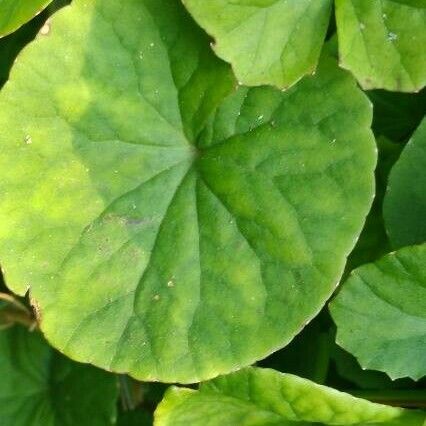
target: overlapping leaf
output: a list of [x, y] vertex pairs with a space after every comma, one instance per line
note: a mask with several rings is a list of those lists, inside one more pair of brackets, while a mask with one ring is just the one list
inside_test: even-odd
[[330, 306], [331, 313], [337, 325], [337, 342], [344, 348], [356, 356], [363, 367], [386, 372], [391, 378], [410, 377], [416, 380], [426, 375], [425, 355], [426, 351], [426, 272], [424, 266], [426, 262], [426, 244], [402, 249], [386, 256], [374, 263], [363, 266], [354, 271]]
[[17, 326], [0, 332], [0, 421], [2, 426], [86, 426], [103, 426], [115, 423], [115, 416], [117, 393], [116, 379], [111, 375], [91, 367], [75, 363], [55, 352], [49, 347], [40, 334], [36, 332], [30, 333], [24, 328]]
[[394, 247], [401, 247], [412, 244], [422, 243], [426, 241], [426, 199], [425, 195], [426, 181], [426, 119], [424, 119], [412, 138], [406, 146], [397, 162], [391, 172], [384, 203], [384, 215], [387, 232]]
[[363, 391], [357, 391], [357, 395], [370, 392], [370, 396], [376, 393], [376, 398], [381, 398], [388, 403], [389, 395], [399, 395], [394, 390], [400, 388], [404, 389], [412, 387], [414, 382], [409, 379], [391, 380], [389, 376], [382, 372], [373, 370], [369, 370], [361, 367], [354, 356], [339, 347], [336, 344], [333, 349], [332, 358], [338, 375], [353, 386], [363, 389]]
[[189, 389], [173, 387], [167, 392], [163, 401], [159, 406], [155, 414], [155, 426], [206, 426], [237, 425], [241, 426], [286, 425], [353, 425], [382, 424], [388, 426], [422, 426], [426, 418], [424, 413], [376, 404], [331, 389], [292, 375], [282, 374], [269, 369], [249, 368], [203, 384], [198, 391]]
[[58, 10], [70, 3], [70, 0], [53, 0], [46, 8], [45, 10], [29, 22], [11, 34], [0, 39], [0, 89], [7, 79], [11, 68], [21, 50], [31, 41], [32, 41], [39, 31], [47, 35], [49, 30], [49, 24], [48, 17], [50, 16]]
[[425, 1], [397, 2], [390, 0], [373, 1], [369, 0], [336, 0], [336, 16], [339, 39], [340, 62], [342, 66], [352, 71], [365, 89], [380, 88], [397, 91], [411, 92], [420, 90], [426, 83], [426, 34], [424, 30], [426, 23]]
[[[270, 84], [285, 88], [296, 82], [304, 75], [315, 69], [328, 24], [332, 0], [184, 0], [185, 5], [197, 21], [215, 40], [214, 49], [219, 56], [232, 64], [238, 79], [248, 85]], [[419, 0], [398, 1], [390, 0], [336, 0], [336, 15], [341, 65], [352, 71], [364, 88], [385, 88], [389, 90], [414, 92], [422, 88], [426, 83], [426, 2]]]
[[4, 36], [14, 31], [27, 22], [48, 5], [53, 0], [0, 0], [0, 37]]
[[215, 376], [251, 363], [282, 347], [319, 311], [339, 281], [346, 258], [356, 241], [373, 196], [374, 145], [370, 131], [371, 107], [350, 76], [338, 69], [333, 59], [324, 58], [317, 74], [285, 93], [269, 88], [235, 90], [231, 70], [208, 51], [208, 43], [175, 0], [77, 1], [53, 18], [49, 37], [41, 37], [25, 51], [0, 96], [0, 257], [9, 287], [21, 295], [29, 289], [39, 308], [41, 327], [54, 345], [72, 358], [148, 380], [191, 382]]
[[200, 25], [215, 38], [214, 50], [222, 58], [232, 64], [237, 77], [242, 83], [250, 85], [271, 84], [281, 87], [289, 87], [306, 74], [311, 73], [315, 70], [328, 25], [332, 0], [241, 0], [237, 1], [225, 0], [184, 0], [185, 5]]

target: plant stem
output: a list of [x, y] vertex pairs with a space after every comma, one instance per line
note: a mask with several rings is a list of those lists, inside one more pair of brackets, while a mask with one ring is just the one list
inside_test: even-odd
[[130, 386], [129, 379], [126, 375], [119, 375], [120, 393], [122, 404], [124, 411], [134, 410], [135, 408], [135, 404], [133, 400], [132, 393]]
[[0, 292], [0, 301], [6, 302], [9, 306], [5, 307], [0, 310], [0, 328], [5, 329], [10, 327], [17, 323], [21, 324], [25, 326], [32, 331], [37, 327], [37, 322], [34, 317], [30, 309], [23, 303], [17, 298], [12, 295], [12, 294]]
[[7, 328], [17, 323], [23, 325], [32, 331], [37, 327], [37, 322], [29, 312], [24, 312], [21, 310], [16, 309], [13, 307], [11, 308], [5, 308], [0, 311], [0, 323], [3, 328]]
[[324, 384], [326, 380], [329, 368], [330, 360], [330, 335], [327, 333], [320, 333], [319, 338], [319, 343], [316, 355], [314, 374], [312, 380], [320, 384]]
[[0, 292], [0, 300], [6, 301], [7, 302], [11, 304], [18, 309], [25, 312], [29, 314], [31, 313], [29, 309], [21, 302], [16, 298], [10, 294], [6, 293]]

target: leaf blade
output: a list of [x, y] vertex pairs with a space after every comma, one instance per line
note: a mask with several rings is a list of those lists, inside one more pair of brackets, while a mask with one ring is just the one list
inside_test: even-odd
[[24, 327], [16, 326], [0, 333], [1, 374], [3, 378], [0, 384], [0, 397], [2, 401], [0, 409], [0, 416], [5, 426], [22, 426], [30, 424], [37, 426], [47, 425], [56, 426], [71, 426], [76, 424], [101, 426], [114, 421], [116, 416], [117, 385], [116, 380], [113, 376], [89, 366], [76, 364], [52, 350], [38, 332], [29, 332]]
[[[372, 108], [351, 77], [338, 69], [334, 61], [325, 57], [317, 73], [286, 93], [270, 88], [235, 90], [231, 70], [205, 49], [207, 39], [194, 37], [195, 28], [179, 4], [171, 0], [132, 0], [123, 5], [110, 1], [77, 1], [52, 19], [50, 39], [40, 38], [25, 51], [0, 96], [0, 102], [8, 107], [0, 116], [0, 124], [8, 129], [1, 143], [1, 183], [6, 187], [0, 210], [0, 251], [7, 282], [16, 293], [25, 293], [28, 287], [40, 307], [42, 328], [51, 342], [72, 358], [146, 380], [194, 382], [247, 365], [284, 345], [318, 312], [334, 289], [372, 201], [374, 186], [375, 147], [370, 130]], [[52, 65], [48, 81], [41, 77], [45, 63]], [[5, 167], [13, 157], [16, 167]], [[256, 209], [256, 199], [263, 200]]]
[[339, 425], [353, 425], [376, 424], [421, 426], [425, 418], [425, 414], [372, 403], [292, 375], [279, 373], [273, 370], [257, 368], [248, 368], [203, 384], [198, 391], [175, 387], [171, 387], [155, 412], [155, 425], [160, 426], [191, 424], [195, 426], [205, 424], [206, 418], [211, 426], [223, 424], [256, 425], [293, 425], [302, 424], [307, 426], [316, 424]]
[[52, 0], [32, 0], [30, 3], [23, 0], [2, 0], [0, 3], [1, 14], [0, 15], [0, 37], [2, 37], [13, 32], [31, 19], [51, 3]]
[[392, 378], [410, 377], [416, 380], [424, 376], [426, 372], [422, 355], [426, 347], [426, 321], [425, 312], [426, 278], [422, 269], [425, 263], [426, 245], [407, 247], [387, 255], [375, 263], [365, 265], [355, 270], [344, 284], [340, 293], [330, 304], [330, 311], [337, 325], [337, 342], [344, 348], [356, 356], [363, 367], [386, 372]]
[[253, 0], [235, 2], [227, 0], [217, 0], [206, 2], [199, 0], [185, 0], [184, 4], [200, 25], [215, 38], [214, 51], [223, 59], [231, 63], [238, 80], [247, 85], [257, 85], [267, 84], [285, 88], [292, 86], [305, 75], [315, 71], [326, 32], [331, 8], [331, 1], [325, 0], [313, 2], [309, 1]]
[[[424, 49], [426, 40], [423, 29], [426, 22], [426, 9], [413, 7], [388, 0], [377, 2], [371, 2], [367, 0], [336, 0], [336, 17], [339, 40], [339, 53], [341, 66], [351, 71], [356, 77], [364, 89], [382, 88], [388, 90], [406, 92], [418, 92], [426, 83], [426, 63]], [[410, 21], [410, 25], [405, 24]]]
[[[424, 195], [425, 176], [424, 169], [426, 162], [425, 148], [426, 144], [426, 120], [423, 120], [402, 152], [400, 157], [391, 171], [385, 197], [383, 210], [386, 228], [392, 244], [396, 249], [407, 245], [423, 243], [426, 239], [426, 227], [424, 219], [426, 212], [426, 203]], [[400, 208], [404, 205], [404, 209]]]

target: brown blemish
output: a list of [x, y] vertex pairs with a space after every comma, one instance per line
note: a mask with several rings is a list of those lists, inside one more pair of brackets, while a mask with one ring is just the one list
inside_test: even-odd
[[36, 323], [39, 324], [41, 323], [42, 319], [42, 315], [40, 306], [36, 300], [30, 296], [29, 300], [30, 302], [30, 304], [33, 309], [35, 315]]

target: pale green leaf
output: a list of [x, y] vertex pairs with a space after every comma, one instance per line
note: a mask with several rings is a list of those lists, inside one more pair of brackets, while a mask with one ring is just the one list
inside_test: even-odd
[[3, 38], [0, 38], [0, 89], [7, 79], [12, 66], [20, 52], [29, 42], [33, 40], [42, 27], [44, 32], [49, 30], [49, 23], [45, 21], [54, 13], [61, 8], [69, 4], [70, 0], [54, 0], [45, 10], [36, 17], [16, 31]]
[[407, 5], [391, 0], [336, 0], [336, 17], [339, 41], [340, 64], [353, 73], [365, 89], [380, 88], [396, 91], [411, 92], [420, 90], [426, 83], [426, 10], [424, 6], [424, 1], [409, 1]]
[[333, 59], [324, 58], [315, 77], [310, 77], [285, 93], [271, 88], [235, 89], [231, 70], [208, 50], [208, 43], [176, 0], [76, 1], [53, 17], [49, 37], [40, 37], [24, 51], [0, 97], [0, 256], [7, 283], [16, 293], [23, 294], [29, 289], [39, 306], [41, 327], [52, 343], [70, 357], [145, 380], [192, 382], [210, 378], [250, 364], [287, 344], [322, 307], [340, 280], [347, 254], [352, 250], [372, 201], [376, 153], [371, 131], [371, 105], [348, 74], [340, 70]]
[[173, 387], [169, 389], [155, 414], [155, 426], [219, 426], [223, 425], [236, 426], [278, 426], [341, 425], [354, 425], [423, 426], [426, 417], [425, 413], [406, 410], [372, 403], [292, 375], [279, 373], [273, 370], [256, 368], [248, 368], [203, 384], [198, 391], [184, 388]]
[[[329, 21], [331, 0], [182, 0], [196, 21], [214, 38], [213, 47], [218, 56], [232, 64], [236, 76], [243, 84], [254, 85], [269, 84], [284, 88], [291, 86], [304, 75], [314, 71], [325, 36]], [[352, 71], [365, 89], [384, 88], [390, 90], [411, 92], [420, 90], [426, 83], [426, 0], [336, 0], [336, 16], [339, 39], [340, 62], [343, 67]]]
[[426, 375], [426, 365], [425, 361], [426, 343], [426, 244], [404, 248], [390, 254], [373, 263], [365, 265], [355, 270], [344, 284], [340, 292], [330, 305], [330, 311], [337, 325], [337, 343], [356, 356], [361, 365], [366, 368], [384, 371], [392, 378], [408, 377], [418, 379]]
[[0, 37], [1, 37], [14, 31], [31, 19], [47, 6], [53, 0], [0, 0]]
[[0, 425], [6, 426], [103, 426], [115, 424], [117, 392], [117, 384], [114, 376], [92, 367], [75, 363], [52, 350], [38, 332], [30, 332], [22, 327], [16, 326], [7, 330], [0, 331]]
[[184, 4], [200, 25], [215, 38], [214, 49], [219, 57], [231, 63], [238, 80], [248, 85], [272, 84], [282, 88], [287, 88], [295, 83], [306, 74], [315, 71], [328, 25], [332, 0], [208, 0], [183, 0]]

